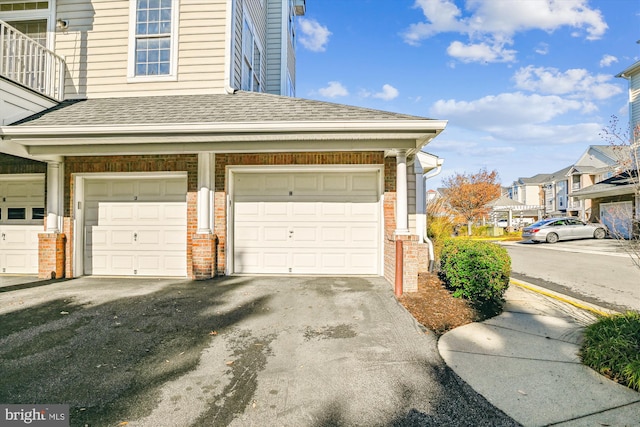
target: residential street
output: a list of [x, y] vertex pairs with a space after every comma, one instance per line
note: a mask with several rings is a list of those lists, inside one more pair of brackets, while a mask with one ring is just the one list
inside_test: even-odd
[[586, 239], [562, 242], [554, 244], [534, 244], [530, 242], [508, 242], [503, 244], [512, 258], [512, 277], [521, 279], [604, 307], [620, 311], [627, 309], [640, 310], [640, 269], [633, 264], [629, 256], [622, 251], [617, 241], [609, 239], [601, 240]]
[[199, 282], [185, 280], [89, 277], [43, 284], [22, 284], [4, 278], [0, 286], [0, 402], [23, 403], [47, 402], [71, 405], [71, 426], [178, 426], [317, 426], [340, 425], [393, 426], [451, 425], [510, 426], [517, 424], [485, 400], [452, 372], [439, 355], [435, 336], [421, 328], [395, 298], [391, 286], [381, 277], [227, 277]]

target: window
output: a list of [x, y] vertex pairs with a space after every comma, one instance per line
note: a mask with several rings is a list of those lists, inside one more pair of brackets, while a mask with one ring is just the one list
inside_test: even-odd
[[31, 219], [36, 220], [43, 220], [44, 218], [44, 208], [32, 208], [32, 214]]
[[26, 219], [26, 209], [24, 208], [8, 208], [7, 210], [8, 212], [7, 219], [12, 220], [22, 220]]
[[48, 9], [49, 5], [47, 1], [11, 1], [9, 2], [4, 2], [0, 3], [0, 12], [8, 12], [36, 10]]
[[176, 15], [176, 0], [136, 0], [133, 7], [131, 20], [134, 26], [131, 32], [135, 35], [130, 42], [130, 57], [129, 76], [147, 78], [174, 76], [177, 68], [175, 63]]
[[263, 87], [262, 82], [262, 50], [255, 35], [254, 27], [246, 16], [243, 21], [242, 42], [242, 66], [241, 89], [247, 91], [261, 92]]
[[296, 43], [295, 34], [295, 28], [294, 17], [295, 15], [294, 0], [289, 0], [288, 21], [288, 30], [290, 41], [293, 47], [295, 48]]

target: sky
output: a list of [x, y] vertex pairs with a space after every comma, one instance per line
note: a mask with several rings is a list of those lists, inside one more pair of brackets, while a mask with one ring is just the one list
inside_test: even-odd
[[611, 119], [616, 116], [622, 125], [613, 130], [624, 136], [628, 127], [628, 80], [615, 76], [640, 59], [640, 0], [306, 0], [306, 14], [297, 20], [296, 97], [305, 98], [413, 115], [448, 121], [446, 129], [422, 150], [445, 159], [441, 174], [427, 181], [427, 188], [438, 188], [446, 177], [477, 172], [483, 168], [497, 171], [503, 186], [510, 186], [517, 178], [555, 172], [575, 163], [590, 145], [607, 145], [601, 130], [611, 127]]

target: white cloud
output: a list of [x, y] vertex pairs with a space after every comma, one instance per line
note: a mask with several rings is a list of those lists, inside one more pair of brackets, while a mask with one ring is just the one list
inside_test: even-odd
[[505, 126], [513, 126], [519, 124], [526, 124], [545, 123], [563, 114], [573, 111], [579, 111], [583, 109], [583, 103], [573, 100], [564, 99], [558, 96], [543, 96], [535, 94], [529, 95], [518, 92], [514, 93], [504, 93], [494, 96], [488, 96], [472, 101], [440, 100], [435, 103], [431, 109], [430, 114], [434, 117], [446, 117], [450, 124], [472, 129], [489, 130]]
[[538, 54], [543, 55], [547, 55], [549, 51], [549, 45], [546, 43], [541, 43], [535, 48], [535, 52]]
[[348, 90], [340, 82], [334, 81], [329, 82], [327, 87], [319, 89], [318, 92], [324, 97], [329, 98], [333, 98], [345, 96], [348, 96], [349, 94]]
[[[413, 24], [402, 34], [406, 43], [416, 46], [423, 40], [443, 32], [454, 32], [469, 36], [469, 43], [455, 42], [448, 48], [450, 52], [456, 53], [466, 61], [497, 62], [514, 61], [516, 52], [511, 50], [500, 53], [504, 50], [504, 46], [512, 44], [515, 33], [533, 30], [542, 30], [550, 33], [562, 27], [569, 27], [575, 29], [574, 33], [578, 36], [582, 34], [588, 40], [600, 39], [608, 27], [599, 10], [590, 8], [587, 0], [538, 0], [516, 1], [466, 0], [464, 11], [457, 7], [453, 0], [416, 0], [414, 6], [421, 9], [427, 21]], [[480, 52], [479, 47], [483, 47], [484, 53]]]
[[414, 7], [421, 8], [428, 22], [413, 23], [403, 35], [406, 43], [413, 45], [418, 45], [420, 41], [441, 32], [447, 32], [451, 31], [458, 32], [464, 32], [465, 24], [458, 19], [462, 13], [458, 7], [451, 1], [447, 0], [416, 0]]
[[458, 59], [463, 62], [511, 62], [515, 60], [516, 51], [514, 50], [505, 49], [503, 45], [495, 44], [491, 46], [485, 43], [473, 44], [468, 44], [466, 45], [458, 41], [453, 41], [447, 49], [447, 53], [451, 56]]
[[599, 66], [602, 67], [607, 67], [613, 64], [614, 63], [618, 62], [618, 58], [614, 56], [610, 55], [604, 55], [600, 61]]
[[386, 100], [391, 100], [396, 98], [399, 94], [398, 90], [392, 86], [388, 84], [384, 84], [382, 88], [382, 91], [374, 94], [373, 93], [372, 97], [381, 99]]
[[315, 20], [311, 19], [301, 18], [298, 21], [299, 28], [301, 33], [299, 36], [299, 40], [302, 45], [309, 50], [316, 52], [322, 52], [326, 50], [326, 46], [329, 40], [329, 36], [332, 34], [327, 27], [322, 25]]
[[570, 69], [563, 72], [555, 68], [549, 67], [540, 67], [528, 66], [519, 69], [514, 75], [513, 78], [518, 88], [534, 92], [539, 92], [544, 94], [561, 95], [567, 95], [574, 98], [595, 99], [601, 100], [609, 98], [622, 92], [621, 87], [610, 82], [614, 77], [604, 74], [593, 75], [587, 69]]
[[443, 117], [449, 121], [448, 129], [453, 132], [460, 129], [473, 137], [473, 143], [456, 142], [453, 147], [445, 134], [433, 141], [439, 151], [453, 151], [457, 153], [471, 153], [475, 155], [477, 150], [489, 150], [496, 154], [505, 154], [510, 151], [505, 146], [521, 145], [594, 144], [601, 143], [599, 135], [603, 125], [591, 122], [570, 124], [559, 124], [555, 123], [563, 115], [576, 112], [583, 113], [590, 104], [553, 95], [544, 96], [535, 94], [530, 95], [517, 92], [489, 96], [470, 101], [442, 100], [435, 102], [430, 111], [431, 117]]

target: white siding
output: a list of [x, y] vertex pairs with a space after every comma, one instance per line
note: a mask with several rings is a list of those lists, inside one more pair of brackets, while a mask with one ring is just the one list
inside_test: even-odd
[[280, 0], [267, 0], [268, 13], [267, 36], [267, 42], [266, 46], [267, 56], [267, 83], [266, 92], [274, 94], [282, 94], [283, 82], [281, 61], [282, 55], [282, 43], [283, 33], [286, 32], [286, 27], [283, 28], [283, 12], [283, 5], [288, 4]]
[[0, 78], [0, 126], [9, 124], [38, 112], [42, 111], [55, 105], [56, 103], [47, 98], [41, 96], [8, 81]]
[[69, 21], [69, 30], [56, 33], [56, 53], [66, 57], [68, 73], [65, 92], [68, 98], [177, 94], [204, 93], [221, 93], [224, 89], [224, 64], [225, 48], [226, 0], [181, 0], [178, 42], [178, 70], [176, 81], [128, 82], [127, 76], [129, 33], [129, 0], [57, 0], [57, 17]]
[[408, 227], [413, 233], [417, 233], [416, 226], [416, 175], [413, 173], [407, 173], [407, 190], [408, 212]]
[[630, 78], [629, 84], [630, 92], [630, 111], [631, 117], [630, 124], [633, 130], [634, 126], [640, 125], [640, 72], [639, 72]]

